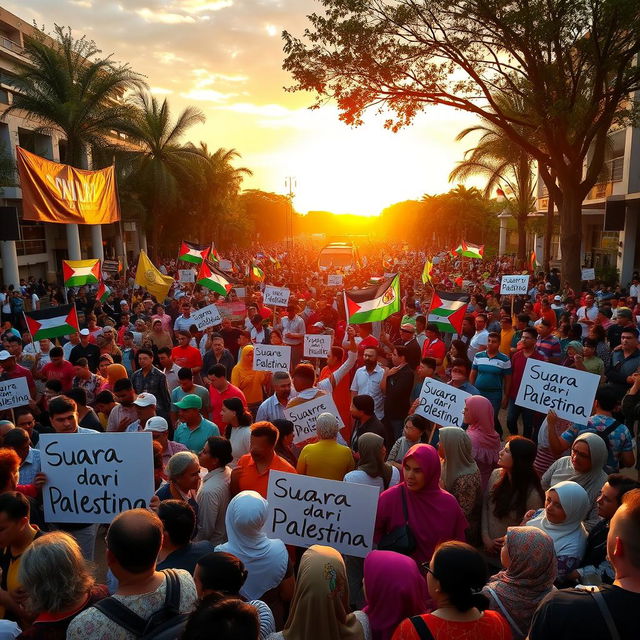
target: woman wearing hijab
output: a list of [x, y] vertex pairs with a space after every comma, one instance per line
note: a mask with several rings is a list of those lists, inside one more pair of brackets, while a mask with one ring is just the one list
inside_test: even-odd
[[[361, 610], [349, 614], [349, 595], [345, 572], [345, 565], [339, 552], [329, 547], [317, 545], [312, 545], [302, 556], [297, 576], [297, 583], [289, 616], [282, 632], [271, 634], [267, 640], [371, 640], [371, 634], [367, 617]], [[251, 569], [247, 567], [250, 576]]]
[[510, 624], [514, 640], [523, 640], [527, 635], [533, 614], [541, 601], [554, 588], [553, 584], [558, 574], [553, 539], [543, 530], [529, 526], [509, 527], [501, 553], [501, 561], [504, 569], [492, 577], [482, 591], [490, 600], [489, 608], [502, 614]]
[[490, 401], [484, 397], [477, 394], [466, 399], [463, 414], [463, 422], [468, 425], [467, 432], [472, 442], [472, 453], [480, 471], [483, 492], [486, 488], [492, 471], [496, 468], [498, 460], [498, 454], [501, 448], [500, 438], [494, 427], [494, 411]]
[[472, 446], [470, 437], [462, 428], [452, 427], [439, 428], [439, 440], [438, 453], [442, 460], [441, 479], [441, 486], [455, 497], [462, 509], [469, 525], [467, 535], [468, 543], [478, 544], [482, 505], [482, 490], [480, 472], [472, 454]]
[[359, 439], [358, 447], [359, 457], [357, 468], [344, 476], [344, 481], [360, 484], [367, 484], [379, 488], [380, 492], [398, 484], [400, 480], [400, 474], [397, 468], [384, 462], [386, 451], [383, 438], [377, 434], [370, 432], [362, 435]]
[[[121, 364], [116, 364], [112, 363], [107, 366], [106, 371], [107, 378], [105, 383], [100, 387], [100, 391], [107, 390], [113, 392], [114, 385], [117, 380], [127, 378], [128, 376], [126, 368]], [[102, 358], [106, 356], [101, 356], [101, 363], [103, 362]]]
[[541, 508], [544, 503], [544, 494], [537, 475], [532, 467], [536, 452], [536, 445], [530, 440], [520, 436], [511, 437], [500, 452], [498, 462], [499, 468], [492, 472], [483, 502], [481, 534], [485, 552], [491, 557], [497, 558], [503, 543], [508, 527], [520, 524], [525, 513]]
[[237, 387], [244, 393], [249, 411], [255, 416], [258, 408], [263, 400], [263, 386], [268, 378], [268, 372], [253, 370], [254, 345], [247, 345], [242, 348], [239, 359], [238, 364], [233, 368], [231, 378], [231, 384]]
[[573, 340], [567, 343], [566, 355], [562, 362], [561, 361], [561, 366], [569, 368], [576, 368], [576, 355], [580, 360], [583, 356], [583, 346], [581, 342], [576, 340]]
[[364, 589], [366, 593], [366, 605], [362, 611], [368, 616], [372, 640], [390, 640], [394, 631], [403, 619], [424, 613], [428, 607], [428, 596], [425, 580], [414, 561], [410, 558], [394, 552], [375, 550], [367, 555], [364, 564]]
[[562, 481], [552, 486], [546, 493], [545, 508], [534, 513], [530, 512], [525, 515], [526, 524], [531, 527], [535, 527], [544, 531], [552, 538], [557, 561], [558, 581], [577, 568], [585, 552], [588, 534], [583, 524], [583, 520], [589, 509], [589, 498], [584, 488], [572, 481]]
[[598, 521], [596, 500], [607, 478], [604, 468], [608, 458], [608, 451], [605, 442], [598, 434], [590, 433], [583, 433], [573, 442], [570, 455], [562, 457], [552, 464], [542, 477], [541, 482], [542, 487], [545, 491], [559, 482], [568, 480], [576, 483], [583, 487], [587, 493], [589, 499], [590, 509], [588, 514], [585, 518], [585, 526], [588, 532]]
[[283, 622], [285, 605], [290, 600], [293, 583], [293, 572], [284, 543], [278, 539], [269, 539], [264, 530], [267, 514], [268, 502], [255, 491], [243, 491], [233, 498], [228, 505], [225, 520], [228, 542], [216, 547], [214, 551], [222, 551], [233, 555], [243, 562], [248, 573], [247, 579], [240, 591], [240, 595], [249, 600], [262, 600], [267, 603], [273, 612], [277, 628], [281, 628]]
[[[438, 454], [433, 446], [425, 444], [420, 444], [412, 447], [407, 453], [403, 461], [403, 482], [383, 492], [379, 498], [375, 525], [374, 542], [379, 543], [384, 536], [407, 523], [416, 541], [416, 549], [410, 554], [416, 562], [425, 562], [430, 559], [437, 544], [446, 540], [465, 541], [465, 532], [468, 527], [463, 511], [455, 498], [439, 486], [441, 469]], [[406, 502], [408, 520], [404, 520], [403, 495]]]

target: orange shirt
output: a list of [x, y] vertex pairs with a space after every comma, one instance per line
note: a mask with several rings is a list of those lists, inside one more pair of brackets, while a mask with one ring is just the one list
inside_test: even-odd
[[[500, 614], [490, 610], [485, 610], [482, 617], [475, 621], [463, 622], [448, 621], [430, 614], [420, 616], [426, 623], [431, 633], [434, 638], [473, 638], [477, 640], [512, 640], [512, 632], [510, 626]], [[405, 619], [396, 629], [391, 640], [419, 640], [419, 636], [413, 624], [409, 619]]]
[[296, 473], [295, 468], [282, 458], [275, 453], [269, 468], [264, 472], [259, 474], [254, 460], [251, 454], [244, 454], [238, 461], [236, 470], [238, 481], [238, 487], [239, 491], [251, 490], [257, 492], [266, 499], [268, 488], [270, 470], [280, 471], [290, 473]]

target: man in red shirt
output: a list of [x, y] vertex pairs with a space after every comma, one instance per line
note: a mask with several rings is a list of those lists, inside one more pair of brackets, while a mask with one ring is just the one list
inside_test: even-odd
[[241, 456], [236, 467], [232, 472], [230, 483], [230, 496], [233, 497], [242, 491], [251, 490], [255, 491], [266, 499], [269, 480], [269, 474], [272, 469], [289, 473], [296, 473], [295, 469], [287, 462], [275, 453], [275, 448], [279, 435], [278, 429], [271, 422], [257, 422], [251, 428], [250, 453]]
[[53, 347], [50, 351], [50, 362], [43, 366], [38, 375], [47, 381], [55, 379], [59, 380], [62, 386], [63, 393], [72, 388], [72, 382], [75, 375], [75, 367], [68, 361], [64, 359], [64, 353], [62, 347]]
[[217, 364], [212, 366], [208, 372], [211, 413], [210, 417], [213, 422], [220, 427], [221, 432], [224, 436], [223, 428], [227, 426], [222, 417], [221, 413], [223, 400], [234, 397], [240, 398], [245, 409], [247, 409], [247, 403], [244, 393], [237, 387], [229, 383], [226, 377], [226, 367], [222, 364]]
[[435, 323], [427, 323], [425, 331], [426, 339], [423, 346], [422, 353], [422, 358], [429, 357], [436, 359], [437, 368], [440, 369], [446, 354], [446, 346], [443, 340], [440, 339], [440, 333]]
[[264, 306], [263, 301], [263, 294], [258, 291], [255, 295], [256, 306], [259, 314], [263, 319], [263, 320], [271, 318], [273, 314], [272, 310]]
[[177, 331], [176, 334], [178, 345], [172, 349], [171, 358], [179, 367], [183, 367], [191, 369], [195, 379], [202, 367], [202, 353], [195, 347], [190, 346], [191, 335], [189, 331]]
[[36, 389], [32, 373], [26, 368], [17, 364], [14, 356], [5, 350], [0, 350], [0, 367], [2, 368], [2, 372], [0, 375], [0, 380], [5, 381], [23, 377], [26, 378], [32, 400], [36, 398]]

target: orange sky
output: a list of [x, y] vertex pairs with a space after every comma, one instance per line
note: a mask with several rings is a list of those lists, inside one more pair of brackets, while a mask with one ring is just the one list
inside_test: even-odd
[[298, 35], [305, 26], [305, 15], [321, 8], [314, 0], [89, 0], [30, 0], [4, 2], [3, 7], [24, 19], [50, 29], [56, 24], [71, 26], [77, 35], [88, 34], [105, 53], [113, 53], [116, 60], [129, 62], [134, 69], [144, 74], [157, 97], [167, 97], [175, 113], [189, 104], [197, 105], [207, 116], [206, 124], [191, 129], [188, 140], [207, 142], [210, 148], [236, 148], [242, 155], [241, 163], [255, 171], [243, 186], [285, 193], [285, 176], [297, 177], [295, 205], [298, 211], [318, 210], [373, 215], [394, 202], [449, 190], [448, 173], [472, 142], [454, 143], [457, 132], [474, 122], [468, 115], [445, 108], [430, 108], [410, 127], [396, 134], [383, 130], [382, 119], [371, 113], [363, 126], [354, 129], [341, 124], [332, 105], [313, 112], [306, 108], [312, 101], [310, 94], [286, 94], [282, 88], [291, 81], [282, 70], [282, 41], [279, 34], [286, 29]]

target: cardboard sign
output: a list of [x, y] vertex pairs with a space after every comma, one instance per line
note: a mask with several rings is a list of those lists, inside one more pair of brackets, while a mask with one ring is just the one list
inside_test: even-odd
[[600, 382], [600, 376], [589, 372], [572, 369], [554, 364], [528, 358], [516, 400], [517, 405], [546, 414], [553, 409], [559, 417], [581, 424], [586, 424], [587, 419], [591, 416], [595, 394]]
[[195, 272], [191, 269], [178, 269], [179, 277], [179, 282], [184, 283], [195, 283]]
[[528, 294], [529, 275], [503, 275], [501, 281], [500, 294], [515, 295]]
[[267, 498], [269, 506], [266, 527], [268, 537], [282, 540], [286, 544], [307, 547], [317, 544], [329, 546], [344, 554], [364, 558], [372, 549], [375, 519], [379, 494], [378, 488], [368, 485], [337, 481], [287, 473], [271, 470]]
[[244, 287], [234, 287], [234, 289], [233, 289], [238, 297], [239, 298], [245, 298], [246, 296], [246, 288]]
[[266, 306], [276, 306], [287, 307], [290, 295], [290, 290], [287, 288], [283, 288], [266, 285], [264, 291], [264, 300], [263, 304]]
[[303, 353], [304, 357], [326, 358], [330, 352], [332, 344], [332, 336], [328, 335], [314, 334], [305, 334], [304, 339], [304, 351]]
[[345, 427], [332, 396], [327, 394], [292, 407], [284, 409], [285, 419], [290, 420], [294, 425], [294, 436], [293, 443], [296, 444], [316, 438], [316, 420], [319, 415], [323, 413], [329, 413], [336, 417], [339, 430]]
[[218, 309], [214, 303], [191, 313], [191, 317], [198, 330], [203, 330], [209, 327], [220, 325], [222, 322], [222, 318]]
[[466, 399], [470, 394], [445, 383], [427, 377], [423, 383], [416, 412], [426, 418], [433, 421], [438, 425], [462, 427], [463, 421], [462, 416]]
[[228, 272], [229, 272], [233, 269], [231, 260], [225, 259], [220, 259], [218, 264], [218, 268], [223, 271]]
[[582, 281], [586, 281], [595, 280], [595, 269], [593, 268], [583, 268], [581, 271], [581, 277]]
[[246, 306], [243, 302], [237, 301], [239, 302], [227, 302], [216, 304], [218, 310], [223, 319], [228, 318], [233, 322], [241, 322], [246, 316]]
[[47, 482], [43, 490], [44, 511], [46, 522], [87, 523], [109, 523], [120, 512], [135, 508], [146, 508], [154, 493], [153, 452], [151, 433], [101, 433], [41, 434], [39, 442], [42, 470], [47, 475]]
[[31, 399], [27, 379], [23, 377], [13, 379], [0, 382], [0, 410], [8, 409], [28, 405]]
[[343, 284], [343, 275], [341, 274], [329, 274], [327, 277], [327, 282], [328, 286], [342, 286]]
[[254, 345], [254, 354], [253, 369], [259, 371], [289, 371], [291, 359], [291, 347], [284, 345], [280, 346], [260, 344]]

